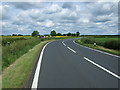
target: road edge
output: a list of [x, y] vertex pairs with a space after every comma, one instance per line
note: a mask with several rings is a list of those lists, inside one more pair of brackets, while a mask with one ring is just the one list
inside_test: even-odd
[[74, 45], [75, 44], [83, 47], [89, 49], [102, 53], [106, 54], [107, 55], [113, 56], [119, 58], [120, 58], [120, 56], [119, 56], [109, 53], [99, 50], [95, 49], [85, 46], [79, 44], [74, 41], [76, 40], [73, 40]]
[[39, 58], [41, 54], [41, 52], [43, 48], [46, 44], [53, 42], [51, 41], [47, 41], [49, 42], [45, 42], [45, 43], [38, 52], [37, 56], [36, 54], [35, 63], [34, 61], [33, 65], [30, 75], [28, 77], [26, 82], [25, 83], [23, 88], [31, 88], [33, 81], [33, 80], [37, 66], [39, 59]]

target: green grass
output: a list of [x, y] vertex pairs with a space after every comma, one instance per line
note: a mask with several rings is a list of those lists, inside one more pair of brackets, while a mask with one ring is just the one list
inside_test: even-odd
[[116, 55], [120, 56], [120, 51], [118, 50], [109, 49], [98, 45], [96, 46], [95, 46], [92, 44], [87, 44], [80, 41], [82, 40], [79, 39], [75, 41], [77, 43], [81, 45], [89, 47], [95, 49], [99, 50], [110, 53]]
[[75, 37], [51, 37], [49, 38], [42, 39], [38, 38], [27, 38], [24, 40], [25, 39], [20, 40], [16, 40], [14, 43], [14, 41], [9, 45], [5, 45], [2, 47], [3, 51], [2, 56], [3, 54], [3, 58], [2, 67], [4, 67], [3, 70], [2, 76], [2, 80], [3, 88], [20, 88], [24, 87], [24, 84], [29, 74], [30, 76], [32, 68], [32, 67], [35, 61], [36, 56], [37, 56], [40, 49], [44, 46], [46, 42], [60, 39], [77, 38]]
[[42, 42], [34, 47], [35, 48], [30, 49], [29, 52], [23, 55], [19, 58], [12, 64], [7, 68], [3, 71], [2, 78], [2, 84], [3, 86], [1, 87], [6, 88], [20, 88], [24, 87], [24, 83], [26, 80], [26, 76], [27, 78], [30, 73], [31, 73], [32, 67], [35, 61], [35, 59], [37, 56], [40, 49], [42, 49], [42, 47], [49, 41], [46, 41]]
[[114, 40], [118, 40], [118, 38], [94, 38], [96, 42], [102, 42], [103, 43], [107, 41]]
[[11, 64], [18, 58], [22, 55], [28, 52], [29, 50], [30, 49], [34, 47], [36, 45], [41, 42], [41, 39], [37, 38], [35, 38], [31, 39], [19, 40], [15, 41], [9, 45], [2, 46], [2, 69], [6, 68], [7, 67]]

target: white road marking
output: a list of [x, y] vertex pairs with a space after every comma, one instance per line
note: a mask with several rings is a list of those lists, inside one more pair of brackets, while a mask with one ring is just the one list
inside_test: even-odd
[[116, 74], [105, 68], [96, 63], [85, 57], [84, 58], [84, 59], [96, 66], [110, 74], [119, 79], [120, 79], [120, 76], [119, 76]]
[[119, 58], [120, 58], [120, 56], [115, 55], [105, 52], [98, 50], [94, 49], [84, 46], [83, 46], [79, 44], [74, 41], [72, 42], [82, 47], [96, 51], [102, 53], [112, 56]]
[[69, 47], [67, 47], [68, 49], [75, 53], [77, 52]]
[[63, 42], [65, 41], [62, 41], [63, 45], [65, 46], [67, 45]]
[[36, 69], [34, 76], [33, 83], [32, 82], [32, 87], [30, 88], [37, 88], [38, 84], [38, 80], [40, 72], [41, 64], [42, 59], [44, 51], [46, 47], [49, 43], [47, 43], [43, 48], [40, 55]]

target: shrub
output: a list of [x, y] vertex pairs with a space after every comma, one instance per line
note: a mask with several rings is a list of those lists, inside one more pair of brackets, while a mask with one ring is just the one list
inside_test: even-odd
[[117, 40], [109, 40], [111, 41], [106, 41], [104, 45], [104, 47], [117, 50], [120, 50], [120, 42]]
[[92, 38], [83, 38], [80, 40], [84, 43], [88, 44], [92, 44], [96, 41]]

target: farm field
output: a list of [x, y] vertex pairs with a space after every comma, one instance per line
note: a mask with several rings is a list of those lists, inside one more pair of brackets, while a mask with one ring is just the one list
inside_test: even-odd
[[94, 38], [97, 44], [98, 43], [106, 43], [104, 42], [109, 41], [113, 40], [117, 41], [120, 40], [116, 37], [112, 38], [111, 37], [109, 38]]
[[[117, 37], [113, 37], [109, 36], [110, 37], [88, 37], [90, 38], [86, 37], [81, 38], [83, 39], [77, 40], [75, 41], [78, 43], [84, 45], [88, 47], [95, 48], [93, 49], [98, 49], [112, 54], [119, 55], [120, 55], [120, 50], [119, 52], [120, 48], [120, 41], [119, 37], [115, 36]], [[95, 46], [94, 44], [95, 42]]]

